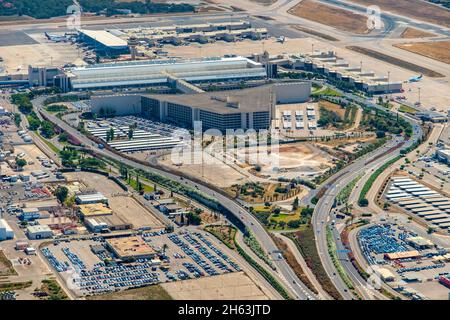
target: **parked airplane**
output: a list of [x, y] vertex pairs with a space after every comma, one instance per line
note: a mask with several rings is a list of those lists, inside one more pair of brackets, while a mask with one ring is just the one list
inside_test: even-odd
[[46, 32], [44, 33], [48, 40], [50, 40], [56, 42], [63, 42], [67, 41], [67, 38], [65, 36], [57, 35], [53, 35]]
[[421, 75], [413, 77], [409, 79], [409, 82], [418, 82], [422, 80], [423, 76], [423, 74], [421, 74]]

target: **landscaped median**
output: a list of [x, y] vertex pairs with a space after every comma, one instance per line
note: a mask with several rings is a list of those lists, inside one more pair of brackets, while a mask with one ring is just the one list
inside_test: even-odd
[[204, 230], [209, 232], [230, 248], [230, 249], [235, 250], [257, 271], [261, 274], [278, 293], [285, 299], [292, 299], [288, 293], [284, 288], [266, 269], [261, 266], [249, 255], [240, 247], [236, 240], [236, 235], [237, 229], [233, 227], [229, 226], [207, 226]]
[[292, 298], [289, 294], [284, 288], [266, 269], [261, 266], [251, 257], [243, 250], [235, 240], [234, 244], [239, 254], [256, 270], [261, 274], [284, 299], [291, 300]]
[[402, 158], [402, 156], [397, 156], [384, 164], [373, 173], [366, 182], [363, 187], [359, 196], [358, 203], [361, 206], [366, 206], [368, 205], [368, 201], [366, 198], [367, 193], [368, 193], [376, 179], [389, 167], [396, 162]]
[[316, 241], [312, 225], [308, 225], [308, 227], [301, 231], [297, 232], [286, 233], [285, 235], [294, 241], [298, 249], [302, 255], [307, 265], [313, 273], [317, 280], [325, 291], [334, 299], [339, 300], [343, 299], [331, 280], [328, 276], [322, 264], [319, 254], [317, 250]]
[[326, 235], [328, 251], [329, 254], [333, 263], [339, 274], [339, 275], [349, 290], [351, 290], [354, 295], [361, 299], [360, 295], [359, 294], [355, 289], [351, 280], [343, 268], [342, 264], [341, 264], [337, 255], [337, 251], [335, 243], [333, 237], [332, 232], [329, 226], [327, 226], [326, 229]]

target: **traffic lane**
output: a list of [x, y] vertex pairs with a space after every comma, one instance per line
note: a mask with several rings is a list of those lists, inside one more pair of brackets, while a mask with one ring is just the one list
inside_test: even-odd
[[[239, 217], [247, 228], [252, 231], [259, 242], [270, 252], [272, 252], [278, 249], [270, 237], [265, 230], [253, 216], [243, 208], [233, 201], [217, 193], [202, 185], [196, 183], [186, 178], [182, 178], [184, 182], [192, 187], [196, 188], [205, 193], [216, 198], [220, 201], [234, 214]], [[181, 180], [179, 176], [140, 164], [127, 159], [123, 158], [116, 154], [104, 149], [100, 149], [96, 146], [92, 146], [92, 141], [83, 135], [82, 135], [75, 129], [71, 127], [61, 120], [44, 112], [50, 119], [64, 130], [80, 138], [80, 140], [84, 141], [87, 147], [92, 150], [103, 155], [125, 163], [125, 164], [145, 170], [151, 170], [157, 173], [175, 180]], [[284, 260], [279, 261], [274, 261], [275, 265], [279, 268], [286, 279], [287, 284], [295, 293], [298, 298], [305, 299], [314, 298], [314, 294], [312, 292], [308, 293], [309, 289], [299, 280]], [[293, 288], [290, 283], [294, 282], [303, 284]], [[247, 213], [245, 218], [242, 214]], [[43, 111], [42, 107], [38, 110]]]

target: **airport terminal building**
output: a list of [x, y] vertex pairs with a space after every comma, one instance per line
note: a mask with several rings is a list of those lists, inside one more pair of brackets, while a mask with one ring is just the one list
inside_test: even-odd
[[311, 82], [296, 82], [294, 83], [282, 83], [262, 86], [240, 90], [235, 90], [216, 92], [205, 92], [194, 94], [162, 95], [123, 95], [95, 97], [91, 100], [92, 111], [98, 113], [101, 108], [113, 108], [116, 115], [139, 114], [145, 118], [161, 122], [169, 122], [185, 128], [192, 129], [195, 121], [202, 121], [202, 130], [217, 129], [223, 132], [227, 129], [269, 129], [275, 113], [274, 110], [277, 103], [301, 103], [309, 100], [311, 89]]
[[70, 68], [64, 71], [64, 74], [59, 76], [57, 81], [63, 92], [107, 89], [166, 85], [174, 78], [193, 83], [208, 82], [214, 82], [238, 80], [253, 80], [266, 78], [266, 72], [264, 67], [260, 64], [244, 57], [235, 56], [233, 57], [216, 57], [186, 60], [174, 59], [135, 61], [113, 63], [95, 64], [82, 67]]

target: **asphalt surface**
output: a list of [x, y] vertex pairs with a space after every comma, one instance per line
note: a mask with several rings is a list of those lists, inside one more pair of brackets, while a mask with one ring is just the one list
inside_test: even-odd
[[99, 149], [95, 143], [72, 127], [57, 117], [49, 113], [43, 108], [42, 103], [46, 97], [42, 96], [33, 101], [34, 108], [44, 114], [52, 122], [78, 139], [85, 145], [85, 147], [94, 151], [98, 154], [108, 157], [133, 167], [147, 171], [151, 171], [168, 178], [185, 184], [202, 192], [216, 199], [242, 221], [245, 226], [252, 232], [260, 244], [271, 256], [276, 267], [277, 274], [283, 282], [284, 286], [296, 299], [305, 300], [314, 300], [318, 297], [306, 287], [299, 279], [284, 259], [278, 259], [276, 253], [278, 249], [272, 239], [257, 219], [243, 207], [235, 201], [220, 194], [203, 185], [180, 176], [154, 168], [149, 167], [122, 157], [110, 151], [103, 149]]
[[[326, 226], [328, 225], [334, 229], [332, 225], [332, 208], [336, 197], [342, 189], [357, 177], [363, 173], [370, 174], [385, 163], [399, 155], [401, 149], [406, 148], [414, 144], [422, 135], [422, 131], [419, 125], [408, 118], [404, 118], [413, 125], [413, 138], [404, 141], [403, 137], [395, 137], [384, 146], [360, 158], [327, 180], [323, 185], [328, 186], [328, 188], [316, 205], [312, 219], [312, 223], [316, 238], [316, 245], [324, 267], [327, 273], [344, 299], [354, 299], [353, 294], [349, 292], [346, 285], [340, 277], [328, 253], [328, 249], [326, 235]], [[334, 238], [335, 239], [339, 257], [342, 265], [352, 281], [364, 298], [372, 298], [374, 293], [367, 290], [363, 279], [347, 258], [344, 248], [338, 233], [334, 230]], [[347, 94], [349, 98], [355, 101], [363, 102], [373, 108], [379, 109], [385, 111], [389, 110], [356, 96]], [[383, 154], [383, 156], [366, 166], [367, 161]], [[394, 151], [387, 153], [393, 146], [398, 146]], [[336, 184], [329, 183], [339, 177]]]

